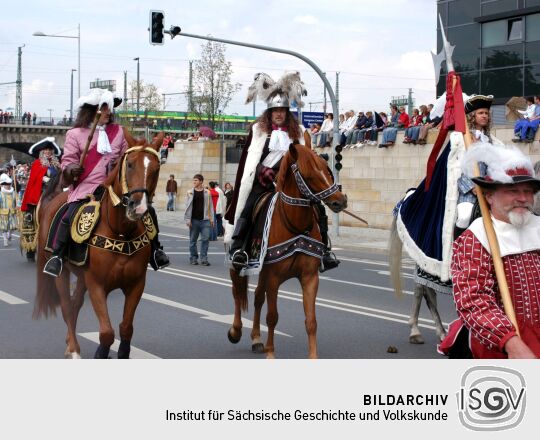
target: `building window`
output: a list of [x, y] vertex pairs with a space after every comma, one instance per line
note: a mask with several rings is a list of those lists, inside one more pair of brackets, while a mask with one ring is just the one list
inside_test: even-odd
[[500, 21], [487, 22], [482, 25], [482, 47], [486, 47], [499, 46], [504, 44], [507, 42], [506, 38], [506, 34], [507, 20], [498, 20]]
[[540, 14], [533, 14], [526, 17], [526, 42], [533, 41], [540, 41]]
[[509, 42], [512, 41], [521, 41], [523, 37], [523, 29], [522, 18], [517, 18], [519, 19], [514, 19], [508, 20], [508, 36], [507, 38]]

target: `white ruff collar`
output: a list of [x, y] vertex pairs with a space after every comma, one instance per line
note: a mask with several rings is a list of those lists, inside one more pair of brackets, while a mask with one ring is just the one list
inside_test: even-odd
[[3, 186], [2, 185], [1, 191], [5, 193], [9, 193], [7, 194], [13, 193], [14, 189], [12, 186], [9, 190], [7, 189]]
[[[511, 224], [492, 218], [493, 224], [499, 244], [502, 257], [510, 255], [519, 254], [540, 249], [540, 217], [532, 215], [528, 224], [521, 228], [517, 228]], [[473, 222], [469, 228], [478, 239], [486, 250], [491, 253], [482, 218], [478, 218]]]
[[269, 146], [269, 151], [277, 151], [275, 150], [283, 151], [287, 151], [291, 143], [290, 137], [286, 131], [278, 130], [273, 130], [270, 137]]
[[104, 125], [99, 125], [97, 126], [98, 134], [97, 151], [101, 154], [108, 154], [112, 152], [111, 146], [106, 132], [105, 131], [106, 126]]

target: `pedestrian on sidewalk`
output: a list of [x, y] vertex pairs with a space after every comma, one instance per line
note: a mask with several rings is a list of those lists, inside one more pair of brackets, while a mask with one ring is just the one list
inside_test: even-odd
[[190, 264], [195, 265], [199, 264], [198, 260], [199, 256], [197, 248], [197, 242], [200, 234], [201, 237], [200, 257], [200, 264], [204, 266], [210, 266], [207, 255], [211, 230], [213, 228], [214, 210], [210, 193], [203, 187], [204, 177], [200, 174], [196, 174], [193, 178], [193, 188], [188, 191], [185, 204], [186, 210], [184, 216], [187, 225], [190, 231]]
[[216, 209], [216, 219], [217, 225], [218, 237], [224, 237], [223, 218], [224, 213], [225, 215], [226, 205], [226, 199], [225, 195], [223, 191], [220, 187], [218, 182], [216, 180], [215, 185], [215, 189], [219, 195], [218, 201]]
[[175, 203], [177, 192], [177, 183], [175, 180], [175, 176], [171, 174], [168, 181], [167, 182], [166, 187], [166, 191], [168, 198], [167, 207], [167, 211], [175, 211]]
[[4, 246], [8, 247], [12, 239], [12, 231], [17, 228], [16, 205], [16, 195], [12, 186], [12, 179], [5, 173], [0, 175], [0, 184], [1, 188], [0, 193], [0, 228], [3, 236]]

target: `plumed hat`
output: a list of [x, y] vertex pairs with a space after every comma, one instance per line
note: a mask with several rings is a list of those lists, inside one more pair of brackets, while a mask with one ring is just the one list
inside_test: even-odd
[[41, 151], [47, 149], [53, 149], [55, 156], [59, 156], [63, 153], [60, 148], [56, 143], [54, 137], [46, 137], [31, 146], [28, 152], [31, 156], [38, 157]]
[[249, 88], [246, 100], [246, 105], [258, 98], [267, 103], [267, 108], [289, 108], [293, 101], [300, 108], [304, 106], [304, 102], [302, 100], [302, 96], [307, 96], [307, 92], [303, 83], [300, 78], [300, 73], [296, 71], [285, 72], [285, 73], [278, 81], [274, 81], [270, 76], [265, 73], [257, 73], [254, 78], [254, 82]]
[[465, 113], [468, 114], [472, 112], [481, 108], [490, 109], [494, 98], [493, 95], [471, 95], [466, 102], [464, 100]]
[[5, 173], [2, 173], [0, 176], [0, 185], [3, 184], [10, 184], [12, 183], [12, 179]]
[[90, 93], [86, 96], [81, 96], [76, 103], [79, 108], [85, 105], [100, 108], [103, 104], [107, 104], [110, 110], [118, 106], [122, 103], [122, 99], [116, 97], [114, 93], [108, 90], [104, 89], [95, 88], [90, 90]]
[[[540, 191], [540, 180], [536, 178], [531, 160], [516, 147], [495, 147], [488, 143], [475, 143], [466, 153], [463, 159], [462, 166], [464, 173], [471, 178], [479, 186], [485, 188], [493, 188], [500, 185], [511, 185], [521, 183], [529, 183], [533, 184], [535, 192]], [[481, 162], [487, 166], [486, 175], [481, 177], [473, 177], [474, 163]]]

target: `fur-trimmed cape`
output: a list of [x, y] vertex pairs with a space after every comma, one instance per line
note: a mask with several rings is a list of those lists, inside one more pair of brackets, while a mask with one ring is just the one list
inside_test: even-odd
[[[224, 242], [230, 244], [235, 223], [240, 216], [253, 186], [257, 165], [260, 163], [266, 141], [269, 135], [261, 130], [257, 122], [253, 127], [248, 138], [248, 142], [242, 155], [240, 161], [235, 184], [233, 200], [226, 214], [224, 223], [225, 231]], [[299, 144], [305, 145], [304, 135], [299, 138]], [[304, 134], [305, 128], [301, 125], [299, 126]]]

